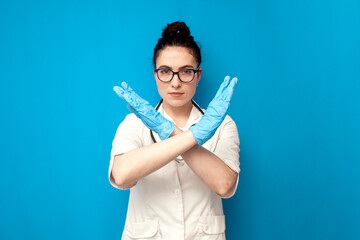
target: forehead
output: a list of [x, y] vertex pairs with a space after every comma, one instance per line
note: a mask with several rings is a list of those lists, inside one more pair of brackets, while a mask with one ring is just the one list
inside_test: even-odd
[[195, 69], [196, 65], [196, 60], [189, 50], [189, 49], [183, 47], [173, 46], [168, 46], [159, 52], [159, 55], [156, 60], [156, 67], [158, 67], [162, 65], [165, 65], [173, 68], [174, 69], [179, 68], [186, 65], [190, 65], [194, 67]]

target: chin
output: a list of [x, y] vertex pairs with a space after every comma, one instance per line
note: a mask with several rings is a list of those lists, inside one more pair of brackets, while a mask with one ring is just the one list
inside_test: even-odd
[[164, 100], [169, 106], [177, 108], [178, 107], [182, 107], [189, 103], [192, 100], [190, 99], [191, 100], [179, 99], [164, 99]]

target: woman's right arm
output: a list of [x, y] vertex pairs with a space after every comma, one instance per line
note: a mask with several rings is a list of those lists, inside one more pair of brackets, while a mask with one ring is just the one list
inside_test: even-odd
[[127, 188], [136, 184], [137, 181], [142, 178], [159, 169], [174, 159], [179, 155], [190, 149], [198, 143], [189, 129], [163, 141], [140, 148], [134, 149], [128, 152], [119, 155], [115, 155], [111, 173], [116, 184], [121, 188]]
[[[207, 141], [214, 133], [225, 117], [233, 92], [235, 86], [237, 82], [237, 78], [233, 78], [230, 82], [230, 77], [226, 76], [215, 97], [209, 105], [205, 115], [201, 119], [198, 124], [185, 131], [175, 135], [174, 132], [178, 133], [177, 129], [172, 122], [167, 120], [146, 101], [140, 97], [124, 82], [121, 87], [114, 87], [114, 91], [129, 104], [128, 107], [135, 115], [141, 119], [146, 126], [158, 134], [163, 141], [144, 147], [135, 149], [115, 157], [112, 169], [114, 181], [118, 186], [123, 187], [135, 184], [138, 180], [159, 169], [171, 161], [176, 157], [187, 151], [197, 144], [201, 144]], [[176, 136], [168, 138], [172, 134]]]

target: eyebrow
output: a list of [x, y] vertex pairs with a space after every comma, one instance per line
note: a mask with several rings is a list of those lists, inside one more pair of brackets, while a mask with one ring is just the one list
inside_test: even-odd
[[[182, 69], [189, 68], [196, 69], [191, 65], [185, 65], [181, 67], [178, 69]], [[167, 68], [172, 69], [172, 68], [166, 65], [162, 65], [157, 68]]]

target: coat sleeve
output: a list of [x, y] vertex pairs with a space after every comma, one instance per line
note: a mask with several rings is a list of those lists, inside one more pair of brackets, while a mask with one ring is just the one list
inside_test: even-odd
[[[236, 125], [234, 121], [229, 117], [231, 116], [226, 116], [225, 120], [219, 128], [219, 133], [216, 145], [214, 152], [220, 159], [234, 171], [237, 173], [241, 172], [240, 167], [239, 154], [240, 150], [239, 146], [240, 142]], [[235, 193], [237, 188], [239, 176], [237, 176], [236, 183], [233, 188], [225, 198], [231, 198]]]
[[[125, 117], [123, 122], [119, 125], [112, 143], [112, 147], [111, 151], [110, 162], [108, 172], [108, 178], [112, 186], [119, 189], [123, 189], [118, 186], [115, 182], [111, 174], [112, 169], [114, 161], [114, 156], [125, 153], [129, 151], [137, 148], [141, 148], [143, 145], [141, 130], [144, 126], [141, 121], [141, 120], [137, 118], [134, 114], [130, 114]], [[133, 186], [129, 186], [129, 188]]]

